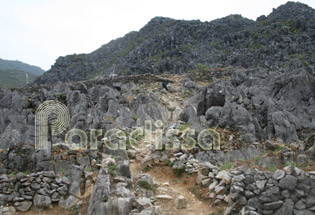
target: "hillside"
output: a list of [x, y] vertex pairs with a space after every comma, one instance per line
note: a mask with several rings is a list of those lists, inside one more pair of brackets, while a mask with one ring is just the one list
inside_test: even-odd
[[[13, 88], [22, 87], [26, 85], [27, 84], [31, 83], [39, 76], [46, 72], [39, 67], [30, 65], [19, 61], [15, 61], [7, 60], [0, 59], [0, 88]], [[26, 77], [26, 73], [28, 73], [28, 83], [27, 82]]]
[[[0, 88], [15, 88], [24, 86], [27, 84], [26, 81], [26, 73], [25, 71], [9, 69], [7, 70], [0, 70]], [[38, 77], [31, 73], [28, 73], [29, 84], [30, 83], [32, 83]]]
[[50, 70], [34, 83], [50, 83], [76, 81], [121, 75], [140, 74], [150, 73], [155, 74], [169, 73], [182, 74], [198, 68], [224, 67], [230, 65], [251, 68], [261, 67], [270, 70], [278, 69], [285, 72], [290, 64], [296, 67], [306, 67], [310, 72], [314, 72], [315, 58], [315, 10], [302, 3], [289, 2], [276, 9], [268, 16], [261, 16], [255, 21], [244, 18], [239, 15], [232, 15], [209, 22], [176, 20], [169, 18], [155, 17], [138, 32], [131, 32], [123, 37], [112, 41], [93, 52], [89, 54], [70, 55], [65, 57], [59, 57]]
[[0, 70], [15, 70], [24, 71], [32, 74], [36, 76], [38, 76], [42, 75], [45, 71], [43, 70], [39, 67], [30, 65], [16, 60], [16, 61], [9, 60], [5, 60], [0, 58]]

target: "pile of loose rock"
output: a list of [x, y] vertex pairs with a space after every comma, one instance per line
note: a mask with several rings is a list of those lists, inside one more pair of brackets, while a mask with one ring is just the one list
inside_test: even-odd
[[199, 161], [193, 158], [195, 157], [191, 154], [190, 155], [185, 153], [180, 152], [175, 154], [174, 153], [174, 158], [170, 160], [173, 162], [173, 166], [172, 167], [173, 169], [184, 170], [188, 173], [191, 174], [197, 172], [198, 172], [199, 166]]

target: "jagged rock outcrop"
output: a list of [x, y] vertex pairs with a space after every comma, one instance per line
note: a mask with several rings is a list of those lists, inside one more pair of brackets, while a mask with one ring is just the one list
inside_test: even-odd
[[289, 2], [276, 9], [269, 15], [260, 17], [255, 21], [244, 18], [239, 15], [232, 15], [209, 22], [176, 20], [168, 18], [158, 17], [154, 18], [138, 32], [132, 32], [121, 38], [112, 41], [93, 52], [89, 54], [71, 55], [59, 58], [49, 71], [35, 81], [36, 84], [78, 81], [103, 77], [150, 73], [155, 74], [169, 73], [182, 74], [194, 69], [205, 69], [219, 63], [223, 66], [229, 65], [255, 68], [259, 66], [271, 70], [278, 70], [288, 71], [288, 66], [293, 65], [297, 68], [306, 67], [310, 72], [314, 72], [315, 32], [315, 10], [301, 3]]
[[231, 73], [231, 80], [216, 80], [208, 87], [203, 89], [191, 98], [186, 101], [186, 106], [181, 117], [182, 120], [193, 125], [197, 125], [196, 130], [201, 123], [201, 119], [207, 119], [205, 126], [214, 126], [234, 128], [246, 134], [253, 134], [257, 139], [264, 140], [274, 138], [279, 138], [286, 142], [298, 141], [299, 137], [299, 132], [309, 129], [315, 129], [315, 124], [314, 120], [315, 116], [314, 107], [315, 90], [314, 89], [315, 77], [302, 69], [292, 69], [286, 73], [272, 72], [268, 72], [264, 70], [249, 71], [245, 72], [239, 71], [226, 71], [225, 74]]

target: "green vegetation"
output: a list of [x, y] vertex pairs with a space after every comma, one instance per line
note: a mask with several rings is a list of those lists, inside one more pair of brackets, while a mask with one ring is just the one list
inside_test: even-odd
[[138, 119], [139, 115], [137, 114], [133, 116], [133, 119], [136, 121]]
[[219, 42], [215, 41], [211, 41], [213, 42], [210, 42], [210, 46], [217, 49], [219, 46]]
[[266, 26], [270, 24], [268, 19], [263, 19], [265, 20], [258, 21], [257, 25], [260, 26]]
[[[144, 134], [140, 134], [140, 130], [139, 132], [134, 132], [131, 134], [131, 138], [132, 138], [138, 141], [142, 140], [144, 138]], [[132, 143], [135, 144], [137, 143]]]
[[153, 197], [152, 202], [153, 206], [157, 201], [157, 198], [155, 197]]
[[297, 167], [302, 168], [306, 168], [307, 170], [307, 167], [312, 168], [307, 164], [309, 163], [304, 162], [297, 165], [299, 166]]
[[272, 166], [268, 168], [268, 171], [275, 172], [277, 170], [276, 166]]
[[182, 131], [190, 127], [192, 125], [188, 124], [181, 124], [178, 126], [178, 130]]
[[[6, 89], [11, 88], [15, 88], [22, 87], [26, 85], [26, 73], [25, 71], [17, 70], [0, 70], [0, 88], [4, 88]], [[35, 80], [37, 76], [34, 75], [29, 73], [28, 77], [29, 79], [29, 83], [31, 83]]]
[[67, 100], [66, 94], [62, 93], [56, 95], [58, 101], [62, 102], [62, 103], [66, 104]]
[[259, 160], [259, 156], [256, 156], [252, 159], [256, 162]]
[[105, 196], [102, 201], [103, 202], [107, 202], [108, 200], [108, 196]]
[[12, 176], [16, 174], [16, 173], [17, 172], [13, 172], [9, 174]]
[[296, 167], [296, 163], [293, 161], [290, 162], [285, 164], [285, 166], [290, 166], [290, 165], [294, 167], [295, 168]]
[[271, 151], [269, 150], [265, 150], [264, 153], [265, 156], [267, 154]]
[[85, 167], [85, 171], [87, 172], [91, 172], [92, 171], [90, 167]]
[[66, 170], [62, 168], [60, 171], [61, 175], [64, 175], [65, 171]]
[[[0, 59], [0, 70], [4, 70], [3, 71], [7, 70], [11, 70], [27, 72], [29, 73], [29, 75], [37, 76], [42, 75], [45, 71], [43, 70], [39, 67], [30, 65], [16, 60], [6, 60]], [[2, 80], [1, 77], [0, 80]]]
[[274, 150], [273, 153], [274, 155], [281, 151], [282, 151], [283, 147], [281, 146], [280, 146]]
[[112, 176], [116, 176], [117, 165], [112, 164], [108, 166], [108, 170], [110, 175]]
[[173, 166], [173, 162], [171, 161], [169, 161], [169, 166], [172, 167]]
[[148, 172], [149, 171], [149, 167], [147, 166], [143, 168], [142, 171], [144, 172]]
[[183, 94], [186, 96], [189, 96], [190, 95], [190, 91], [186, 90], [184, 92], [183, 90]]
[[225, 163], [222, 167], [221, 165], [220, 170], [227, 170], [232, 168], [233, 164], [232, 162], [229, 162]]
[[183, 173], [185, 173], [186, 166], [183, 167], [179, 169], [173, 169], [173, 174], [177, 177], [181, 177]]
[[297, 31], [299, 31], [297, 27], [297, 23], [295, 21], [291, 20], [289, 23], [289, 28], [291, 32], [295, 34], [299, 32]]
[[156, 190], [156, 186], [152, 185], [152, 186], [147, 183], [149, 182], [145, 181], [140, 181], [139, 184], [140, 187], [148, 190], [152, 190], [154, 193]]
[[128, 74], [128, 70], [127, 69], [123, 69], [122, 72], [122, 74], [127, 75]]

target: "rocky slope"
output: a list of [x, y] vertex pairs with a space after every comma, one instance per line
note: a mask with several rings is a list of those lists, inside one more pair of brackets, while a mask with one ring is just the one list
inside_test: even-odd
[[[200, 208], [201, 211], [226, 211], [226, 214], [237, 214], [241, 211], [254, 214], [313, 214], [313, 190], [308, 189], [315, 183], [313, 173], [304, 173], [301, 169], [312, 170], [315, 153], [315, 147], [312, 142], [314, 137], [314, 95], [314, 77], [304, 69], [290, 65], [286, 73], [257, 69], [248, 70], [241, 68], [230, 67], [196, 71], [183, 76], [174, 75], [158, 76], [148, 75], [121, 77], [74, 83], [63, 83], [0, 91], [0, 133], [2, 186], [0, 193], [1, 204], [9, 203], [12, 207], [4, 210], [28, 210], [34, 204], [33, 210], [42, 210], [58, 203], [59, 207], [75, 210], [85, 206], [88, 214], [101, 214], [105, 211], [115, 214], [173, 214], [183, 210], [182, 214], [194, 214], [185, 203], [178, 203], [176, 193], [166, 192], [162, 184], [155, 184], [150, 175], [141, 175], [149, 170], [163, 166], [182, 179], [192, 177], [191, 187], [181, 191], [186, 199], [191, 199], [193, 194], [202, 201], [210, 201], [211, 208]], [[157, 149], [154, 142], [146, 151], [139, 151], [134, 149], [129, 141], [126, 150], [110, 151], [98, 138], [98, 150], [70, 150], [64, 143], [64, 134], [49, 137], [52, 153], [34, 149], [34, 115], [38, 105], [47, 100], [59, 100], [67, 105], [71, 115], [69, 128], [79, 128], [89, 134], [90, 129], [102, 129], [104, 135], [110, 128], [118, 128], [142, 143], [144, 137], [131, 134], [132, 126], [143, 126], [145, 120], [155, 121], [160, 120], [164, 123], [163, 128], [162, 149]], [[197, 141], [201, 130], [214, 128], [221, 136], [220, 150], [203, 150], [199, 144], [188, 150], [183, 148], [185, 134], [189, 134], [189, 129], [195, 129], [195, 135], [189, 135]], [[179, 133], [174, 136], [180, 141], [178, 147], [171, 150], [164, 150], [167, 144], [174, 143], [166, 138], [167, 129], [178, 129]], [[293, 170], [286, 168], [279, 176], [269, 173], [286, 165], [292, 165]], [[168, 93], [160, 86], [163, 80], [171, 80]], [[137, 170], [130, 171], [130, 162], [138, 162]], [[170, 203], [165, 211], [157, 205], [164, 205], [167, 198]], [[71, 180], [69, 184], [62, 181], [63, 176]], [[46, 181], [50, 181], [57, 186], [48, 186]], [[33, 186], [24, 182], [30, 180], [34, 182]], [[297, 184], [291, 188], [291, 181]], [[211, 137], [205, 142], [212, 143]], [[184, 204], [183, 209], [178, 204]]]
[[60, 57], [48, 72], [37, 80], [37, 84], [75, 81], [120, 75], [140, 74], [149, 73], [157, 74], [168, 73], [182, 74], [194, 69], [211, 67], [215, 64], [240, 66], [247, 68], [252, 67], [262, 67], [270, 70], [279, 69], [287, 72], [288, 65], [293, 64], [307, 68], [310, 72], [314, 72], [315, 56], [314, 57], [315, 47], [314, 43], [315, 37], [315, 10], [301, 3], [290, 2], [275, 9], [268, 17], [262, 16], [255, 21], [244, 18], [239, 15], [234, 15], [208, 22], [176, 20], [168, 18], [158, 17], [154, 18], [138, 32], [132, 32], [121, 38], [112, 41], [90, 54], [71, 55], [64, 57]]
[[[314, 143], [315, 119], [315, 79], [312, 62], [314, 27], [314, 10], [302, 4], [288, 2], [266, 17], [261, 17], [255, 22], [236, 16], [231, 16], [208, 23], [179, 21], [157, 17], [138, 32], [133, 32], [122, 38], [112, 42], [89, 55], [79, 55], [60, 58], [55, 66], [37, 81], [45, 83], [46, 77], [53, 83], [0, 91], [0, 214], [38, 214], [43, 210], [49, 214], [79, 214], [152, 215], [237, 214], [266, 215], [270, 214], [289, 215], [315, 215], [315, 147]], [[57, 100], [66, 105], [70, 113], [70, 124], [67, 131], [73, 128], [84, 130], [88, 137], [88, 146], [92, 144], [91, 129], [100, 129], [103, 134], [97, 138], [97, 150], [85, 149], [71, 149], [65, 143], [65, 132], [56, 136], [49, 134], [49, 150], [35, 150], [35, 113], [40, 104], [48, 100]], [[106, 145], [108, 138], [104, 136], [112, 127], [123, 131], [128, 138], [125, 147], [120, 141], [121, 150], [110, 150]], [[145, 120], [151, 120], [154, 140], [149, 141], [140, 133], [132, 132], [138, 127], [143, 127]], [[113, 77], [120, 74], [128, 74], [135, 71], [155, 73], [176, 72], [185, 74], [167, 74], [159, 75], [147, 74]], [[221, 58], [211, 52], [238, 56], [236, 61], [229, 57]], [[205, 147], [221, 139], [217, 149]], [[245, 43], [253, 45], [259, 42], [265, 47], [255, 46], [236, 46]], [[180, 52], [184, 40], [192, 45]], [[98, 76], [111, 76], [94, 80], [77, 81]], [[205, 130], [215, 135], [198, 138]], [[162, 88], [162, 81], [169, 81], [168, 91]], [[155, 55], [160, 69], [155, 67], [151, 58]], [[219, 28], [228, 28], [230, 33], [223, 35]], [[253, 29], [261, 29], [262, 33], [253, 35]], [[201, 29], [209, 25], [209, 35]], [[117, 144], [121, 139], [117, 136], [111, 140]], [[148, 144], [145, 150], [138, 149], [143, 144]], [[262, 36], [265, 31], [274, 36]], [[49, 123], [53, 122], [55, 116], [50, 116]], [[109, 65], [105, 59], [114, 59]], [[159, 119], [163, 124], [155, 124]], [[160, 137], [158, 128], [163, 131]], [[286, 41], [290, 41], [288, 45], [283, 45]]]

